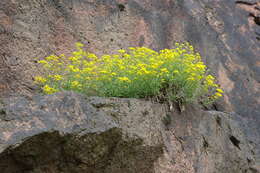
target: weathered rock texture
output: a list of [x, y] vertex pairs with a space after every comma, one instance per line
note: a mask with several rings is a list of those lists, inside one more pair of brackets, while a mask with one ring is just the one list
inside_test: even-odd
[[259, 107], [260, 101], [259, 83], [260, 79], [260, 62], [259, 58], [260, 52], [259, 42], [260, 38], [260, 2], [256, 0], [245, 0], [241, 1], [229, 0], [83, 0], [10, 0], [0, 0], [0, 95], [14, 93], [31, 94], [34, 88], [32, 82], [33, 76], [40, 71], [36, 66], [36, 57], [42, 58], [52, 53], [58, 54], [67, 53], [73, 48], [76, 40], [86, 44], [87, 49], [100, 54], [110, 52], [118, 48], [125, 48], [129, 46], [146, 46], [157, 50], [164, 48], [171, 47], [173, 41], [190, 41], [202, 55], [206, 63], [217, 77], [225, 92], [224, 100], [216, 107], [220, 110], [236, 112], [244, 117], [250, 126], [250, 140], [259, 146], [259, 159], [260, 157], [260, 111]]
[[251, 151], [251, 147], [241, 129], [241, 124], [234, 120], [231, 115], [219, 112], [205, 112], [191, 107], [181, 114], [176, 111], [168, 112], [164, 105], [133, 99], [85, 97], [69, 92], [47, 96], [35, 96], [31, 98], [17, 97], [5, 98], [1, 104], [0, 123], [0, 167], [1, 173], [74, 173], [152, 173], [249, 173], [257, 173], [257, 168], [254, 164], [254, 156]]

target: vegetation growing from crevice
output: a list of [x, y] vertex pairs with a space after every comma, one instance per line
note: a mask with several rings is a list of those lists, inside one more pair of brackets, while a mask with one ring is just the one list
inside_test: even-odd
[[202, 61], [200, 54], [195, 52], [192, 46], [187, 42], [182, 44], [176, 43], [173, 49], [165, 49], [158, 52], [144, 47], [130, 47], [126, 50], [121, 49], [115, 54], [106, 54], [100, 57], [83, 49], [84, 45], [80, 43], [76, 44], [77, 50], [73, 52], [71, 56], [67, 57], [64, 55], [52, 55], [38, 61], [43, 67], [45, 73], [41, 76], [36, 76], [35, 81], [41, 88], [45, 94], [50, 94], [64, 90], [70, 90], [89, 95], [112, 97], [143, 98], [155, 98], [161, 101], [173, 101], [183, 104], [197, 102], [202, 102], [206, 104], [211, 103], [222, 96], [223, 91], [219, 87], [212, 75], [208, 74], [208, 70]]

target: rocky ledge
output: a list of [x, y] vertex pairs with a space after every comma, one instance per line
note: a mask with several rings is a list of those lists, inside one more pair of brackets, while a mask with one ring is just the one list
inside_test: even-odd
[[2, 100], [0, 104], [0, 167], [1, 173], [71, 173], [75, 172], [102, 173], [197, 173], [254, 173], [258, 171], [254, 159], [254, 154], [243, 131], [242, 122], [235, 119], [236, 115], [213, 111], [203, 111], [191, 106], [181, 113], [176, 110], [169, 112], [166, 106], [148, 101], [135, 99], [87, 97], [71, 92], [63, 92], [48, 96], [18, 97], [13, 96]]

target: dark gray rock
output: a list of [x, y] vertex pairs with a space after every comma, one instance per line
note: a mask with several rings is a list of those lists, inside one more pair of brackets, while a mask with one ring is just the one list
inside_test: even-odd
[[[157, 104], [147, 101], [132, 99], [86, 97], [70, 92], [64, 92], [46, 96], [35, 96], [30, 98], [20, 97], [11, 97], [4, 99], [0, 109], [0, 167], [1, 173], [44, 173], [48, 172], [57, 173], [79, 173], [83, 172], [96, 173], [182, 173], [253, 173], [257, 171], [252, 147], [242, 129], [243, 124], [235, 119], [233, 115], [214, 111], [205, 111], [189, 106], [182, 114], [176, 110], [168, 112], [165, 105]], [[167, 116], [167, 123], [163, 125], [164, 120]]]

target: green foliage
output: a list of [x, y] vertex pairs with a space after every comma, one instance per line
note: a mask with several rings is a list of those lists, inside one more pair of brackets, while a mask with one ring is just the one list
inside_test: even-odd
[[35, 81], [42, 89], [45, 94], [51, 94], [63, 90], [72, 90], [89, 95], [93, 95], [111, 97], [125, 97], [144, 98], [151, 97], [164, 100], [176, 101], [180, 103], [189, 103], [199, 101], [206, 103], [210, 103], [221, 97], [223, 92], [216, 83], [214, 77], [207, 74], [206, 66], [203, 63], [199, 54], [194, 52], [193, 47], [187, 43], [183, 44], [176, 43], [174, 49], [165, 49], [158, 52], [144, 47], [131, 47], [126, 50], [118, 50], [118, 54], [104, 55], [98, 58], [95, 54], [87, 52], [82, 49], [83, 45], [80, 43], [76, 43], [77, 49], [70, 57], [52, 55], [38, 62], [43, 65], [45, 72], [43, 76], [36, 76]]

